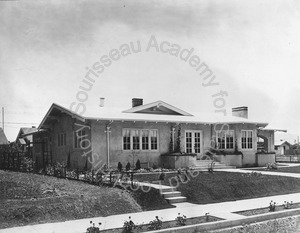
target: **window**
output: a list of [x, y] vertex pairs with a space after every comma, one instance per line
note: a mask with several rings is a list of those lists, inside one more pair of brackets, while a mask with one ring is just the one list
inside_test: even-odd
[[59, 133], [58, 136], [58, 146], [65, 146], [66, 144], [66, 133]]
[[142, 130], [142, 150], [148, 150], [149, 148], [149, 131], [147, 130]]
[[251, 130], [242, 130], [242, 149], [252, 149], [253, 147], [253, 131]]
[[158, 134], [157, 130], [139, 129], [123, 129], [123, 150], [157, 150], [158, 146]]
[[124, 129], [123, 132], [123, 149], [125, 150], [129, 150], [132, 148], [130, 147], [131, 145], [130, 130], [126, 129]]
[[132, 133], [133, 149], [134, 150], [139, 150], [140, 148], [140, 139], [139, 132], [141, 131], [137, 130], [133, 130], [131, 131]]
[[230, 131], [225, 131], [217, 132], [217, 137], [218, 149], [233, 149], [234, 147], [234, 133], [231, 129]]
[[158, 146], [158, 139], [157, 130], [150, 130], [151, 144], [151, 150], [157, 150]]
[[84, 138], [87, 137], [85, 130], [81, 130], [79, 131], [75, 131], [74, 134], [74, 148], [85, 148], [86, 146], [85, 140], [83, 141]]

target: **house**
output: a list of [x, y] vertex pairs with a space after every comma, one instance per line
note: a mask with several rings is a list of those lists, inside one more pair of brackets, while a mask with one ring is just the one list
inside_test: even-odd
[[9, 143], [5, 134], [2, 128], [0, 128], [0, 147], [7, 146], [9, 145]]
[[275, 145], [275, 149], [276, 155], [292, 155], [294, 154], [292, 149], [292, 145], [289, 142], [285, 141], [284, 142], [278, 145]]
[[[206, 114], [202, 113], [192, 114], [162, 101], [158, 101], [143, 105], [143, 99], [133, 98], [131, 108], [124, 110], [116, 110], [106, 107], [96, 107], [88, 109], [84, 116], [78, 114], [57, 104], [52, 104], [39, 126], [37, 131], [33, 133], [34, 157], [38, 165], [42, 167], [50, 163], [69, 163], [69, 167], [81, 169], [86, 167], [96, 169], [103, 166], [116, 168], [119, 161], [124, 167], [129, 161], [133, 167], [138, 158], [144, 166], [153, 166], [176, 167], [196, 166], [202, 160], [211, 158], [208, 154], [218, 152], [214, 156], [217, 160], [225, 164], [240, 167], [245, 166], [264, 165], [268, 162], [275, 162], [274, 143], [274, 131], [266, 129], [267, 123], [254, 121], [247, 119], [248, 113], [248, 107], [233, 108], [233, 116], [224, 116], [216, 114]], [[264, 154], [257, 153], [257, 142], [258, 136], [264, 138]]]
[[32, 133], [36, 132], [37, 131], [36, 127], [32, 126], [34, 127], [28, 128], [30, 127], [21, 127], [19, 131], [16, 139], [15, 142], [16, 147], [22, 152], [27, 152], [31, 153], [33, 145], [33, 138]]

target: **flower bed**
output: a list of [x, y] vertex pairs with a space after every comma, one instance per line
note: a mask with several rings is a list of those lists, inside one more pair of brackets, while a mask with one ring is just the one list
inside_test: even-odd
[[[213, 222], [223, 220], [223, 219], [208, 215], [206, 216], [202, 216], [191, 218], [186, 218], [184, 224], [185, 225], [191, 225], [209, 222]], [[170, 228], [183, 226], [184, 225], [180, 225], [178, 220], [174, 220], [172, 221], [168, 221], [162, 222], [161, 228], [159, 229], [166, 229]], [[143, 232], [152, 231], [152, 230], [148, 228], [152, 225], [150, 224], [140, 224], [142, 225], [137, 225], [136, 228], [131, 232]], [[116, 229], [112, 229], [102, 230], [102, 228], [100, 232], [120, 233], [125, 229], [121, 228], [114, 228]]]
[[[242, 211], [236, 212], [234, 213], [246, 216], [251, 216], [256, 215], [263, 214], [271, 212], [270, 209], [270, 207], [266, 207], [264, 208], [253, 209]], [[288, 208], [286, 208], [284, 204], [280, 205], [276, 205], [274, 212], [282, 211], [290, 209], [295, 209], [300, 208], [300, 203], [294, 203]]]

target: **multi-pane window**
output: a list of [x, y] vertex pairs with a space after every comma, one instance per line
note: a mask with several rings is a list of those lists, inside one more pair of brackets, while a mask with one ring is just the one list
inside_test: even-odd
[[123, 149], [126, 150], [130, 150], [131, 144], [130, 130], [128, 129], [124, 129], [123, 132]]
[[142, 130], [142, 150], [148, 150], [149, 148], [149, 131], [147, 130]]
[[123, 129], [123, 150], [157, 150], [158, 146], [158, 137], [157, 130], [153, 130], [141, 129], [142, 130], [136, 129]]
[[158, 139], [157, 130], [150, 130], [149, 133], [150, 131], [151, 146], [151, 150], [157, 150], [158, 148]]
[[217, 135], [218, 149], [233, 149], [234, 147], [234, 134], [232, 130], [225, 131], [217, 132]]
[[131, 133], [132, 133], [133, 149], [134, 150], [139, 150], [140, 148], [140, 131], [138, 130], [132, 130]]
[[74, 148], [84, 148], [86, 147], [84, 138], [87, 137], [85, 130], [81, 130], [79, 131], [75, 131], [74, 134]]
[[242, 135], [242, 149], [252, 149], [253, 147], [253, 131], [251, 130], [243, 130], [241, 131]]
[[186, 153], [192, 153], [192, 132], [186, 132]]
[[59, 133], [58, 136], [58, 146], [65, 146], [66, 144], [66, 133]]

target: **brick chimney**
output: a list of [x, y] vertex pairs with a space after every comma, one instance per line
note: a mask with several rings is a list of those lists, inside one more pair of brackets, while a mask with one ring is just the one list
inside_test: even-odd
[[143, 105], [143, 99], [139, 98], [132, 98], [132, 107], [136, 107], [142, 105]]
[[240, 107], [238, 107], [232, 108], [232, 115], [238, 117], [246, 118], [247, 120], [248, 116], [248, 107], [244, 106]]

